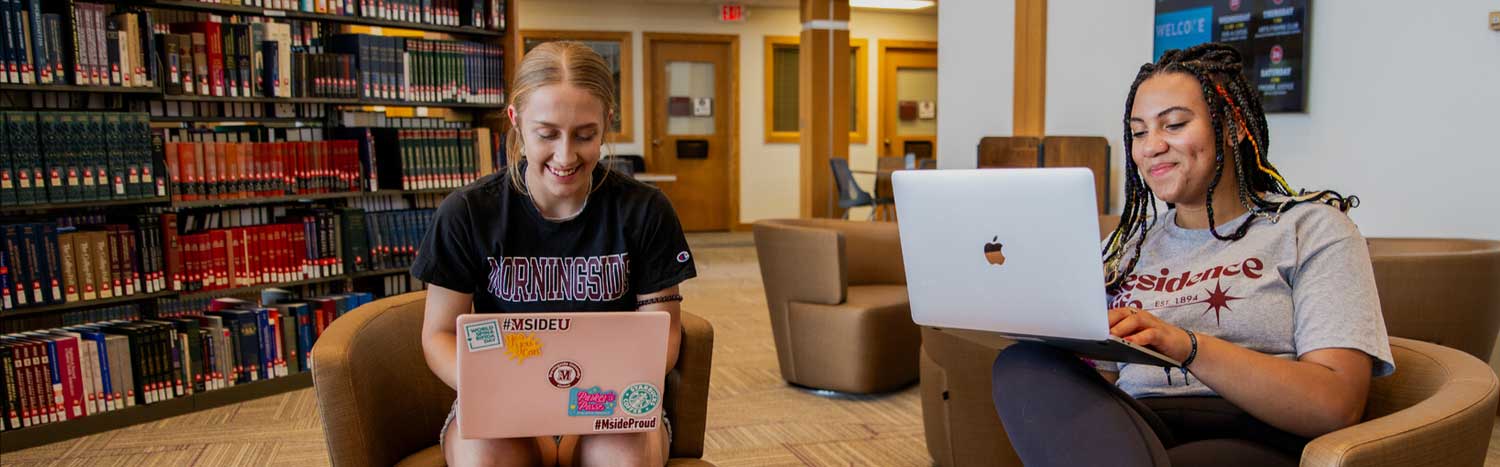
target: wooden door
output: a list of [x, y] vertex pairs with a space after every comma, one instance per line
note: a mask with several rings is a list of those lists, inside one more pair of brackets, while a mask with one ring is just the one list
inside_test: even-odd
[[910, 151], [922, 158], [936, 158], [936, 138], [937, 66], [936, 43], [913, 41], [880, 41], [880, 98], [881, 142], [880, 157], [902, 157]]
[[676, 175], [676, 181], [663, 182], [658, 185], [672, 202], [685, 231], [728, 231], [737, 220], [737, 182], [735, 173], [737, 105], [735, 98], [738, 78], [735, 63], [737, 41], [722, 36], [647, 33], [647, 72], [648, 168], [649, 172]]

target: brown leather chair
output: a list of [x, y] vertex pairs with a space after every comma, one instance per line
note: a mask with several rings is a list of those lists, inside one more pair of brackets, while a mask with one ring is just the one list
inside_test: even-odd
[[[1362, 423], [1315, 438], [1304, 448], [1302, 466], [1429, 466], [1484, 465], [1500, 389], [1500, 381], [1489, 366], [1462, 351], [1419, 341], [1391, 336], [1391, 345], [1398, 372], [1373, 380]], [[1012, 342], [987, 333], [924, 327], [922, 399], [929, 452], [941, 466], [1021, 466], [994, 411], [991, 395], [990, 367], [997, 353]]]
[[[1420, 397], [1438, 398], [1432, 386], [1434, 379], [1463, 367], [1466, 380], [1494, 379], [1494, 372], [1480, 361], [1456, 358], [1464, 352], [1485, 360], [1495, 339], [1499, 298], [1493, 284], [1500, 283], [1500, 242], [1461, 240], [1423, 240], [1370, 238], [1372, 260], [1383, 309], [1399, 369], [1398, 374], [1374, 380], [1364, 423], [1317, 439], [1304, 451], [1303, 465], [1462, 465], [1453, 463], [1468, 458], [1476, 465], [1483, 463], [1484, 449], [1473, 459], [1473, 451], [1444, 447], [1448, 436], [1486, 445], [1493, 416], [1473, 417], [1466, 408], [1461, 415], [1450, 405], [1433, 415], [1426, 411], [1434, 404], [1420, 403]], [[1019, 465], [992, 405], [990, 371], [993, 360], [1010, 341], [982, 332], [922, 327], [923, 347], [921, 354], [921, 394], [929, 452], [940, 466]], [[1342, 450], [1364, 453], [1366, 449], [1389, 450], [1411, 442], [1431, 443], [1433, 461], [1366, 464], [1363, 456], [1357, 462], [1347, 452], [1345, 463], [1329, 462], [1326, 453]], [[1370, 434], [1393, 429], [1383, 416], [1404, 408], [1402, 420], [1427, 420], [1427, 426], [1399, 425], [1393, 430], [1415, 433], [1439, 430], [1440, 434], [1424, 438], [1394, 438], [1390, 443]], [[1358, 430], [1359, 447], [1333, 447], [1330, 440], [1344, 440], [1346, 431]], [[1101, 237], [1106, 236], [1118, 222], [1118, 216], [1100, 216]], [[1487, 401], [1470, 401], [1477, 406], [1487, 404], [1491, 416], [1496, 408], [1492, 387]], [[1433, 341], [1456, 346], [1463, 352], [1398, 337]], [[1474, 442], [1467, 432], [1481, 430], [1485, 436]], [[1413, 450], [1427, 456], [1427, 445]]]
[[[334, 322], [319, 339], [312, 352], [313, 377], [331, 462], [340, 466], [442, 466], [445, 462], [437, 438], [456, 393], [432, 373], [424, 360], [420, 339], [426, 292], [416, 292], [382, 299], [357, 308]], [[708, 322], [685, 311], [681, 315], [682, 339], [677, 367], [666, 376], [664, 410], [669, 414], [673, 430], [669, 466], [713, 466], [702, 459], [714, 330]]]
[[1500, 327], [1500, 251], [1500, 241], [1459, 239], [1369, 238], [1368, 243], [1385, 321], [1391, 335], [1431, 342], [1461, 350], [1484, 361], [1489, 361]]
[[782, 377], [796, 385], [853, 393], [872, 393], [889, 391], [911, 384], [917, 376], [920, 333], [911, 319], [897, 226], [893, 223], [812, 219], [758, 221], [754, 226], [754, 236]]

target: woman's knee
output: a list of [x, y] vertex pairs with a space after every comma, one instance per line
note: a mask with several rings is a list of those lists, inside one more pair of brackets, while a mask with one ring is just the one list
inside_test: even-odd
[[665, 464], [666, 454], [663, 450], [662, 432], [659, 430], [650, 432], [582, 436], [579, 441], [575, 452], [572, 457], [576, 461], [575, 465], [586, 466], [610, 465], [629, 466], [658, 467]]
[[992, 377], [996, 383], [1013, 378], [1022, 377], [1039, 368], [1054, 367], [1055, 363], [1068, 356], [1068, 353], [1044, 344], [1032, 342], [1020, 342], [1004, 348], [997, 356], [992, 366]]
[[455, 421], [450, 423], [444, 435], [443, 446], [445, 460], [450, 465], [477, 466], [518, 466], [545, 465], [551, 463], [543, 459], [548, 458], [535, 440], [531, 438], [487, 439], [466, 439], [460, 436]]

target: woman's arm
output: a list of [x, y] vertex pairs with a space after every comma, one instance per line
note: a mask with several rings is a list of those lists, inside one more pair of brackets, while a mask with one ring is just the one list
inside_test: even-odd
[[[669, 301], [649, 304], [639, 307], [638, 311], [667, 311], [670, 315], [670, 322], [668, 336], [667, 358], [665, 372], [669, 373], [675, 366], [679, 354], [681, 337], [681, 324], [680, 319], [681, 301]], [[650, 294], [637, 295], [637, 301], [678, 294], [679, 286], [673, 286]]]
[[[1308, 352], [1294, 362], [1260, 353], [1206, 334], [1197, 333], [1198, 353], [1188, 368], [1192, 374], [1223, 397], [1268, 424], [1300, 436], [1315, 437], [1357, 423], [1362, 416], [1371, 378], [1372, 358], [1362, 351], [1345, 348], [1326, 348]], [[1111, 333], [1139, 345], [1147, 346], [1179, 361], [1186, 359], [1191, 350], [1191, 340], [1183, 330], [1143, 310], [1119, 308], [1110, 310]]]
[[472, 295], [456, 291], [429, 283], [425, 305], [422, 332], [422, 346], [425, 359], [432, 372], [452, 388], [457, 388], [456, 367], [456, 320], [458, 316], [470, 312], [472, 308]]

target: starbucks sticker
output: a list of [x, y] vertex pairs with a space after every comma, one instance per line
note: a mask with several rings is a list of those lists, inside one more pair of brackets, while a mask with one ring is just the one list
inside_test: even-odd
[[647, 383], [639, 383], [627, 387], [620, 395], [620, 407], [629, 415], [642, 416], [656, 409], [660, 404], [660, 392], [655, 386]]

